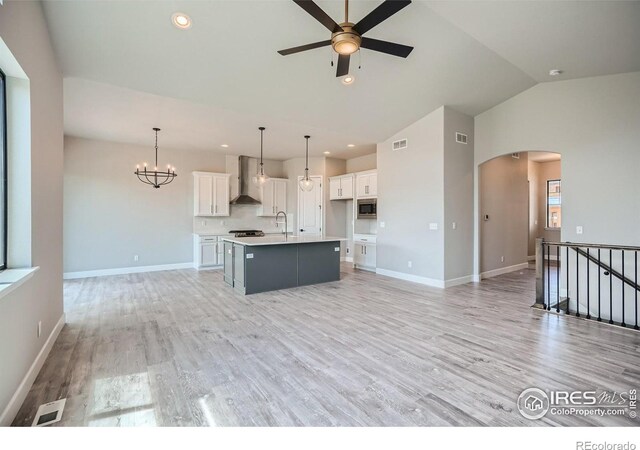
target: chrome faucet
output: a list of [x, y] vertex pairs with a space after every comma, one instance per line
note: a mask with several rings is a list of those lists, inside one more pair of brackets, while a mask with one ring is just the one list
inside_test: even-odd
[[283, 211], [278, 211], [276, 215], [276, 227], [279, 227], [277, 226], [283, 222], [278, 222], [278, 218], [280, 215], [281, 213], [284, 217], [284, 221], [285, 227], [283, 230], [283, 233], [286, 239], [287, 235], [288, 225], [287, 217], [287, 214]]

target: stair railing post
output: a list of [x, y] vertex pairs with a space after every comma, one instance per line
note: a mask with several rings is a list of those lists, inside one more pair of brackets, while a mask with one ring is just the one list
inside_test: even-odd
[[533, 307], [545, 309], [545, 291], [544, 278], [545, 272], [544, 249], [544, 238], [536, 238], [535, 243], [535, 255], [536, 285], [536, 298]]

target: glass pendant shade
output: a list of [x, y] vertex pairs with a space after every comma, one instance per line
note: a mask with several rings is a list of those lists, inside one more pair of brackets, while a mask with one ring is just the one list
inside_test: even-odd
[[260, 133], [260, 161], [256, 175], [252, 177], [252, 181], [255, 185], [259, 186], [264, 185], [268, 181], [269, 177], [265, 174], [264, 170], [263, 159], [263, 133], [266, 127], [259, 127]]
[[314, 185], [314, 181], [309, 177], [308, 160], [308, 144], [310, 136], [306, 135], [308, 136], [304, 136], [306, 140], [306, 158], [305, 173], [302, 179], [299, 181], [299, 185], [302, 190], [308, 192], [313, 190]]

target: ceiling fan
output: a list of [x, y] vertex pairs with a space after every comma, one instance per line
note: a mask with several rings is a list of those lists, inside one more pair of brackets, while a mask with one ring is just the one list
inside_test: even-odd
[[411, 53], [413, 47], [366, 37], [362, 35], [381, 23], [411, 3], [411, 0], [386, 0], [356, 24], [349, 22], [348, 17], [348, 0], [345, 0], [345, 21], [339, 24], [329, 16], [312, 0], [292, 0], [332, 32], [331, 39], [278, 51], [283, 56], [330, 45], [338, 55], [337, 71], [336, 77], [346, 76], [349, 72], [350, 55], [363, 48], [405, 58]]

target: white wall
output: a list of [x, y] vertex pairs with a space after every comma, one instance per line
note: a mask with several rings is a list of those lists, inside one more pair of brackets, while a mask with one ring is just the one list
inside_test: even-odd
[[[391, 271], [434, 280], [444, 280], [444, 232], [442, 228], [444, 217], [444, 165], [443, 142], [444, 107], [442, 107], [395, 134], [377, 146], [378, 190], [378, 222], [385, 221], [385, 228], [378, 228], [377, 245], [377, 268], [383, 271]], [[391, 142], [408, 137], [409, 148], [399, 151], [391, 151]], [[439, 230], [429, 231], [429, 223], [439, 223]], [[412, 261], [412, 268], [408, 267], [408, 261]]]
[[[63, 314], [62, 285], [62, 191], [63, 169], [63, 123], [62, 80], [49, 39], [47, 28], [39, 2], [6, 2], [0, 9], [0, 36], [28, 77], [30, 90], [31, 132], [30, 147], [10, 148], [9, 152], [31, 152], [30, 165], [31, 173], [30, 192], [24, 192], [25, 200], [31, 197], [31, 264], [39, 266], [40, 270], [24, 284], [8, 295], [0, 299], [0, 359], [2, 366], [0, 373], [0, 411], [4, 411], [0, 419], [0, 425], [6, 425], [12, 420], [31, 384], [39, 368], [29, 371]], [[42, 321], [42, 335], [38, 338], [36, 333], [38, 321]], [[12, 399], [24, 379], [25, 384], [16, 397]]]
[[346, 160], [346, 173], [352, 173], [361, 171], [372, 170], [377, 168], [377, 156], [375, 152], [371, 154], [362, 156]]
[[[528, 188], [528, 162], [526, 153], [521, 153], [519, 159], [512, 158], [510, 154], [489, 160], [480, 166], [479, 176], [481, 229], [481, 273], [527, 263], [529, 234], [528, 225], [529, 209]], [[489, 221], [484, 220], [485, 215], [489, 215]]]
[[[640, 184], [638, 180], [640, 129], [640, 72], [540, 84], [475, 117], [475, 166], [497, 156], [513, 152], [532, 150], [557, 152], [562, 154], [563, 222], [561, 237], [563, 241], [640, 245]], [[476, 225], [476, 272], [479, 252], [478, 229]], [[476, 223], [479, 224], [478, 191], [476, 183]], [[584, 234], [576, 235], [576, 225], [583, 226]]]
[[[98, 141], [66, 136], [64, 154], [64, 272], [71, 272], [189, 262], [193, 261], [192, 251], [193, 207], [193, 171], [225, 172], [225, 156], [211, 152], [198, 152], [159, 148], [159, 166], [169, 163], [175, 167], [178, 175], [172, 183], [157, 189], [141, 183], [133, 173], [136, 165], [153, 159], [153, 147]], [[139, 255], [139, 260], [134, 262], [134, 255]]]
[[[443, 225], [445, 237], [444, 247], [445, 257], [445, 280], [453, 280], [471, 276], [473, 269], [473, 194], [474, 122], [472, 117], [460, 113], [448, 107], [444, 107], [444, 136], [443, 140], [444, 148], [444, 221]], [[467, 144], [460, 144], [455, 141], [456, 131], [466, 134], [468, 138]]]

